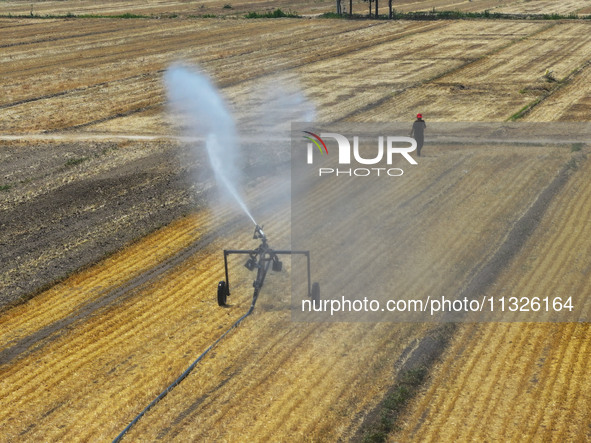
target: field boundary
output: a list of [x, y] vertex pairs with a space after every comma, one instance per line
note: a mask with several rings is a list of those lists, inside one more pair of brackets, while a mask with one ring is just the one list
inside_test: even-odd
[[239, 15], [226, 15], [206, 14], [200, 15], [180, 14], [173, 12], [147, 15], [130, 13], [116, 14], [75, 14], [70, 12], [63, 14], [1, 14], [0, 19], [66, 20], [81, 19], [109, 19], [124, 20], [133, 19], [150, 20], [173, 19], [222, 19], [226, 20], [249, 19], [269, 20], [286, 18], [293, 19], [328, 19], [351, 20], [393, 20], [416, 21], [463, 20], [487, 20], [534, 21], [583, 21], [591, 19], [591, 14], [580, 15], [576, 12], [568, 14], [548, 13], [508, 13], [492, 12], [488, 9], [481, 12], [474, 12], [454, 10], [443, 10], [398, 12], [393, 8], [391, 16], [384, 14], [373, 15], [369, 14], [338, 14], [334, 12], [327, 12], [319, 14], [300, 15], [294, 11], [277, 9], [273, 11], [260, 12], [252, 11]]
[[383, 442], [387, 440], [387, 435], [397, 427], [396, 422], [412, 398], [417, 394], [428, 377], [430, 369], [441, 357], [450, 343], [457, 328], [457, 323], [448, 323], [431, 329], [421, 338], [416, 338], [403, 351], [395, 365], [398, 371], [394, 383], [387, 391], [382, 401], [367, 414], [351, 440], [355, 442]]

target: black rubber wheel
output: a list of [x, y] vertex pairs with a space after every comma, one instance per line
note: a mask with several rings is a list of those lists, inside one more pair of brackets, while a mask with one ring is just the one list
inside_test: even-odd
[[221, 306], [226, 306], [227, 292], [227, 286], [225, 281], [220, 281], [218, 284], [217, 297], [218, 305]]
[[313, 302], [313, 304], [316, 309], [320, 308], [320, 290], [319, 283], [315, 281], [312, 285], [311, 292], [310, 296]]
[[272, 270], [275, 272], [281, 272], [282, 270], [282, 262], [278, 260], [273, 260], [272, 265]]

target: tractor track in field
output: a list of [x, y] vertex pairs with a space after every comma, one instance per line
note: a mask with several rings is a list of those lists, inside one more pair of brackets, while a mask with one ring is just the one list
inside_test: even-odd
[[[229, 221], [225, 222], [214, 230], [207, 233], [191, 244], [159, 264], [143, 272], [129, 281], [114, 289], [104, 291], [97, 299], [85, 304], [76, 311], [66, 317], [52, 323], [37, 331], [22, 338], [0, 351], [0, 365], [8, 364], [21, 357], [37, 350], [59, 337], [75, 324], [111, 306], [115, 303], [119, 303], [132, 297], [149, 284], [184, 262], [198, 251], [204, 249], [220, 237], [221, 233], [233, 230], [243, 222], [242, 217], [238, 216]], [[272, 200], [265, 202], [263, 206], [273, 206], [284, 199], [282, 195], [276, 195]]]
[[[206, 235], [168, 259], [156, 266], [145, 271], [138, 276], [115, 289], [104, 291], [99, 298], [84, 305], [74, 313], [51, 324], [19, 340], [15, 343], [0, 351], [0, 365], [7, 364], [18, 358], [36, 350], [58, 338], [74, 324], [117, 302], [122, 302], [134, 295], [148, 284], [164, 274], [213, 241], [219, 231], [215, 231]], [[239, 223], [237, 219], [231, 224], [227, 224], [222, 228], [228, 228]]]
[[[55, 322], [19, 340], [14, 344], [0, 352], [0, 365], [9, 363], [28, 351], [33, 352], [37, 349], [58, 338], [63, 333], [75, 323], [88, 317], [116, 302], [122, 302], [135, 294], [149, 283], [184, 261], [198, 250], [211, 244], [218, 232], [214, 231], [213, 233], [207, 234], [175, 255], [156, 266], [145, 271], [130, 281], [113, 290], [104, 291], [97, 300], [92, 301], [82, 306], [77, 312]], [[229, 228], [230, 224], [223, 227]], [[237, 220], [232, 224], [238, 224]]]
[[521, 217], [517, 220], [500, 245], [478, 270], [474, 276], [460, 292], [458, 298], [466, 297], [473, 299], [480, 295], [492, 286], [502, 272], [519, 252], [540, 223], [552, 201], [564, 187], [573, 173], [570, 165], [566, 164], [546, 188], [542, 190], [533, 203]]
[[[565, 186], [573, 173], [571, 166], [567, 162], [554, 178], [538, 195], [532, 204], [515, 223], [499, 246], [484, 262], [481, 266], [475, 268], [473, 276], [469, 279], [467, 284], [458, 292], [457, 299], [465, 297], [472, 299], [476, 298], [490, 288], [523, 247], [541, 222], [546, 211], [554, 199]], [[398, 374], [395, 384], [391, 386], [384, 396], [386, 400], [389, 394], [394, 394], [401, 384], [401, 380], [409, 371], [424, 370], [430, 373], [435, 363], [441, 359], [457, 331], [457, 321], [463, 321], [456, 315], [453, 319], [448, 316], [446, 321], [449, 325], [445, 333], [441, 333], [442, 327], [438, 324], [419, 339], [415, 340], [405, 348], [397, 364], [398, 368]], [[363, 441], [366, 430], [379, 427], [385, 399], [369, 412], [358, 429], [352, 441]], [[585, 157], [579, 156], [577, 160], [582, 161]], [[439, 337], [434, 341], [434, 337]]]

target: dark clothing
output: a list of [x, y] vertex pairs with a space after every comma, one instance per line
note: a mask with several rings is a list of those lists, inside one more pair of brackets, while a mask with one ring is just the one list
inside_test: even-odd
[[424, 138], [424, 129], [426, 128], [426, 124], [424, 120], [420, 119], [417, 119], [413, 124], [411, 132], [411, 137], [415, 135], [414, 139], [420, 138]]
[[[417, 119], [413, 124], [410, 136], [414, 138], [417, 142], [417, 155], [420, 156], [422, 147], [424, 142], [424, 131], [426, 127], [425, 121], [421, 119]], [[414, 137], [413, 136], [414, 133]]]

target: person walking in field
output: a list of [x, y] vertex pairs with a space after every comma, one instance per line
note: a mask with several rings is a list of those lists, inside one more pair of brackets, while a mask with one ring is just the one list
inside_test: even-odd
[[411, 131], [410, 136], [416, 140], [417, 144], [417, 154], [420, 158], [421, 154], [421, 150], [423, 146], [424, 140], [424, 131], [426, 127], [426, 123], [422, 118], [422, 114], [418, 112], [416, 121], [413, 124]]

